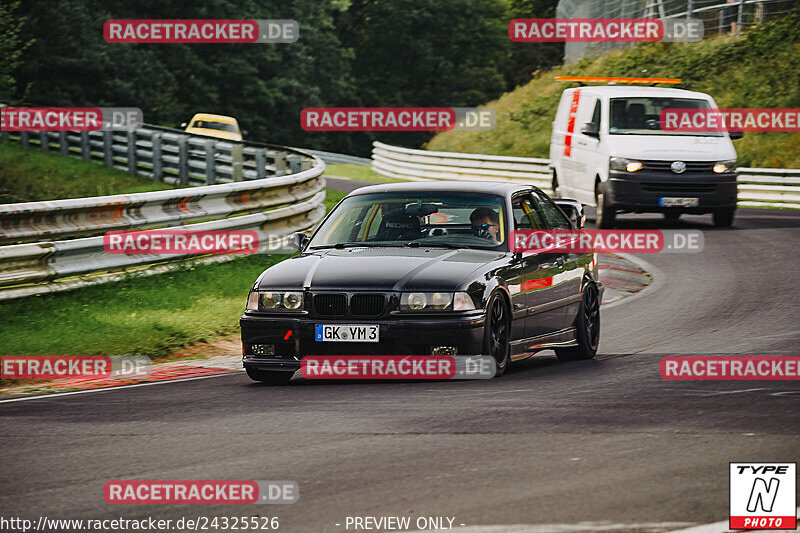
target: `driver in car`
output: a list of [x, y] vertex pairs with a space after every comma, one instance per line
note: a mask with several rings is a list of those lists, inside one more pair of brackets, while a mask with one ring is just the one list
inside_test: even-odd
[[472, 212], [470, 216], [471, 229], [474, 235], [491, 240], [495, 243], [499, 243], [499, 216], [497, 212], [488, 207], [479, 207]]

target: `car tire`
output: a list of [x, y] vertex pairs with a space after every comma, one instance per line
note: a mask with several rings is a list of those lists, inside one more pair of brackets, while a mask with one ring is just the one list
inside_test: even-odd
[[664, 219], [669, 222], [674, 222], [678, 221], [681, 216], [682, 213], [676, 210], [668, 210], [663, 213]]
[[488, 301], [484, 330], [484, 354], [494, 357], [496, 364], [496, 370], [495, 377], [502, 376], [508, 368], [510, 360], [510, 332], [511, 328], [510, 313], [504, 297], [499, 293], [495, 292]]
[[295, 372], [279, 371], [266, 371], [253, 368], [246, 368], [247, 375], [253, 380], [256, 381], [271, 385], [283, 385], [288, 384]]
[[724, 208], [722, 209], [718, 209], [713, 212], [713, 223], [715, 227], [728, 227], [732, 226], [735, 214], [735, 208]]
[[595, 191], [595, 201], [596, 209], [595, 222], [598, 228], [605, 229], [609, 229], [614, 227], [616, 219], [616, 211], [608, 202], [607, 196], [605, 193], [605, 186], [599, 183]]
[[596, 354], [599, 342], [600, 330], [600, 300], [599, 291], [595, 283], [590, 283], [584, 289], [580, 307], [574, 322], [576, 333], [577, 346], [571, 347], [554, 349], [559, 360], [581, 360], [592, 359]]

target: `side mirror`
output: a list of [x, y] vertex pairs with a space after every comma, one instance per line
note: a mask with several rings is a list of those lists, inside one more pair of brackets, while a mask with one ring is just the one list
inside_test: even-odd
[[731, 140], [735, 140], [743, 138], [744, 132], [740, 131], [735, 131], [737, 132], [729, 132], [729, 136]]
[[241, 130], [240, 133], [243, 136], [247, 136], [249, 134], [248, 130]]
[[553, 202], [561, 209], [571, 222], [576, 229], [584, 229], [585, 215], [583, 205], [576, 200], [568, 199], [554, 199]]
[[599, 127], [596, 123], [588, 122], [582, 126], [580, 132], [584, 135], [595, 138], [599, 139]]
[[181, 123], [180, 127], [182, 128], [186, 128], [188, 124], [184, 122], [185, 123]]
[[296, 232], [291, 234], [289, 240], [289, 246], [300, 251], [304, 249], [310, 240], [309, 236], [302, 232]]

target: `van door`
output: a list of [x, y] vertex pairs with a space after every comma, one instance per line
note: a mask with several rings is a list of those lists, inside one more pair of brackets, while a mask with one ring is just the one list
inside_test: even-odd
[[565, 144], [568, 140], [571, 144], [571, 136], [568, 132], [568, 122], [571, 114], [570, 109], [577, 91], [578, 98], [580, 93], [580, 89], [568, 89], [563, 92], [560, 100], [555, 119], [552, 124], [550, 151], [550, 157], [551, 163], [556, 171], [561, 196], [572, 198], [571, 184], [574, 180], [573, 171], [569, 164], [565, 164], [565, 158], [564, 154], [569, 151]]
[[[600, 138], [603, 115], [601, 98], [587, 95], [582, 98], [576, 114], [575, 123], [575, 131], [572, 150], [572, 158], [575, 169], [573, 174], [574, 178], [570, 188], [574, 198], [584, 204], [589, 205], [594, 205], [594, 186], [598, 168], [603, 157], [600, 152], [601, 144]], [[589, 135], [581, 132], [587, 124], [597, 132], [596, 136]]]

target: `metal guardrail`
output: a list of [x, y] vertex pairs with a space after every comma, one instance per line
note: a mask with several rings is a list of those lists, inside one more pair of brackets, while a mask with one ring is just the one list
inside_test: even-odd
[[[547, 193], [551, 193], [552, 178], [549, 159], [531, 158], [448, 152], [440, 152], [410, 149], [374, 142], [372, 169], [378, 173], [388, 177], [410, 180], [427, 180], [431, 179], [481, 181], [508, 181], [533, 184]], [[769, 207], [800, 208], [800, 169], [742, 168], [738, 169], [739, 206], [748, 207]]]
[[[3, 139], [18, 141], [29, 147], [36, 144], [43, 150], [55, 149], [66, 155], [72, 154], [166, 182], [189, 185], [204, 182], [209, 185], [134, 194], [0, 205], [0, 245], [0, 277], [0, 300], [72, 288], [111, 279], [130, 269], [152, 274], [173, 267], [190, 256], [155, 254], [119, 255], [104, 252], [102, 234], [108, 231], [172, 227], [196, 230], [253, 230], [259, 235], [260, 251], [267, 251], [271, 238], [313, 228], [324, 216], [324, 162], [318, 157], [300, 150], [254, 143], [230, 143], [190, 136], [163, 128], [149, 126], [125, 133], [39, 133], [31, 134], [2, 132]], [[226, 258], [215, 256], [206, 259], [216, 261]]]
[[313, 155], [278, 146], [248, 142], [240, 143], [223, 141], [218, 139], [189, 135], [180, 130], [145, 124], [140, 128], [126, 132], [1, 132], [0, 136], [3, 140], [20, 142], [23, 147], [34, 147], [46, 151], [56, 150], [65, 155], [75, 155], [83, 159], [101, 162], [106, 166], [167, 183], [184, 186], [188, 185], [226, 183], [247, 180], [253, 180], [299, 172], [310, 167]]

